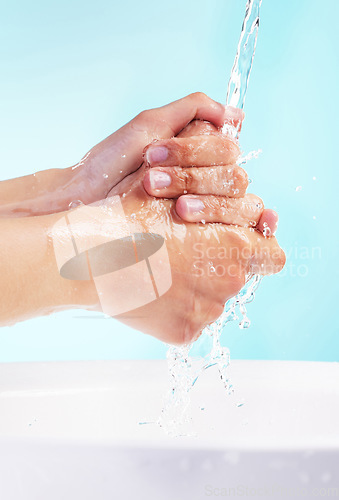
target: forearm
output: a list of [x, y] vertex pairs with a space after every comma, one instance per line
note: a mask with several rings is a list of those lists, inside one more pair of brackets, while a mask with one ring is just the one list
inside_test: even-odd
[[70, 167], [65, 169], [53, 169], [42, 171], [29, 175], [0, 182], [0, 217], [9, 218], [48, 214], [62, 211], [68, 209], [70, 203], [82, 197], [86, 196], [86, 191], [81, 168], [75, 168]]
[[1, 295], [0, 312], [0, 322], [2, 326], [8, 325], [34, 317], [49, 314], [53, 312], [73, 308], [85, 308], [89, 309], [95, 306], [97, 298], [94, 286], [91, 281], [66, 280], [60, 276], [54, 255], [53, 244], [49, 235], [54, 223], [60, 218], [59, 214], [45, 216], [0, 220], [0, 236], [1, 240], [0, 255], [0, 291]]

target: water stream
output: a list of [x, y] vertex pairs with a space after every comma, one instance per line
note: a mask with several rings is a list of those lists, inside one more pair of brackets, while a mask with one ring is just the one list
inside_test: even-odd
[[[210, 340], [210, 351], [199, 362], [197, 368], [190, 355], [191, 345], [179, 347], [169, 346], [167, 355], [170, 384], [170, 388], [164, 399], [163, 409], [157, 423], [169, 434], [173, 436], [188, 435], [194, 434], [190, 409], [190, 391], [203, 371], [212, 366], [217, 365], [221, 380], [228, 394], [233, 393], [233, 387], [228, 375], [228, 369], [230, 362], [230, 353], [227, 347], [222, 346], [220, 340], [221, 334], [226, 324], [231, 321], [239, 321], [239, 327], [244, 329], [250, 327], [250, 321], [247, 315], [246, 305], [252, 301], [256, 290], [260, 282], [260, 276], [247, 276], [246, 284], [239, 294], [226, 302], [224, 311], [217, 321], [205, 328], [201, 337]], [[226, 104], [243, 109], [256, 46], [259, 24], [259, 13], [262, 0], [248, 0], [236, 55], [228, 86]], [[232, 125], [226, 123], [221, 131], [234, 138], [238, 137], [238, 130]], [[257, 156], [258, 152], [253, 152], [239, 160], [243, 166], [250, 158]]]

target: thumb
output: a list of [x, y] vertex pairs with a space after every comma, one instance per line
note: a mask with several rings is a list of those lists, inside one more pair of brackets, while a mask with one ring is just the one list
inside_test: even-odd
[[[86, 155], [88, 167], [91, 171], [87, 173], [91, 179], [93, 188], [98, 185], [98, 190], [103, 189], [103, 184], [106, 189], [106, 193], [126, 176], [139, 168], [143, 160], [143, 149], [154, 140], [174, 137], [193, 120], [205, 120], [212, 123], [215, 127], [220, 128], [225, 122], [231, 119], [234, 124], [243, 120], [243, 112], [232, 108], [227, 108], [223, 105], [211, 99], [203, 93], [195, 93], [164, 106], [142, 112], [120, 129], [97, 145]], [[102, 192], [95, 192], [94, 197], [102, 196]]]

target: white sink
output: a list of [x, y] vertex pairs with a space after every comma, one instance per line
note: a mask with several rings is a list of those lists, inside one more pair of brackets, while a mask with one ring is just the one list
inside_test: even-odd
[[339, 363], [231, 361], [230, 372], [235, 389], [235, 396], [228, 396], [222, 386], [216, 369], [212, 368], [203, 373], [191, 392], [194, 426], [197, 437], [170, 438], [156, 425], [140, 425], [140, 422], [157, 420], [168, 385], [166, 361], [88, 361], [82, 362], [16, 363], [0, 364], [0, 500], [53, 500], [122, 499], [197, 500], [209, 497], [257, 497], [278, 498], [326, 496], [339, 497]]

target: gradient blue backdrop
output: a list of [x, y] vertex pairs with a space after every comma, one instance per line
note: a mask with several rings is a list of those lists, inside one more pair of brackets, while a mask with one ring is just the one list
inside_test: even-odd
[[[1, 179], [24, 175], [42, 169], [68, 166], [77, 162], [88, 149], [144, 109], [161, 105], [199, 89], [223, 103], [244, 13], [245, 0], [145, 1], [127, 0], [123, 2], [100, 0], [95, 2], [66, 0], [51, 2], [18, 0], [1, 4], [0, 53], [1, 62], [0, 97]], [[322, 360], [339, 360], [339, 332], [337, 315], [338, 245], [336, 212], [337, 188], [338, 47], [335, 21], [339, 15], [339, 1], [287, 0], [282, 1], [263, 0], [262, 15], [257, 51], [245, 108], [247, 116], [242, 135], [242, 146], [245, 151], [262, 148], [263, 154], [247, 166], [254, 181], [251, 189], [262, 196], [267, 206], [277, 209], [280, 215], [279, 239], [287, 254], [286, 270], [279, 276], [264, 279], [249, 310], [252, 326], [248, 331], [241, 331], [234, 324], [224, 331], [223, 340], [235, 358]], [[79, 311], [71, 311], [33, 320], [0, 330], [0, 361], [77, 359], [152, 358], [165, 357], [165, 346], [156, 340], [127, 328], [114, 320]]]

